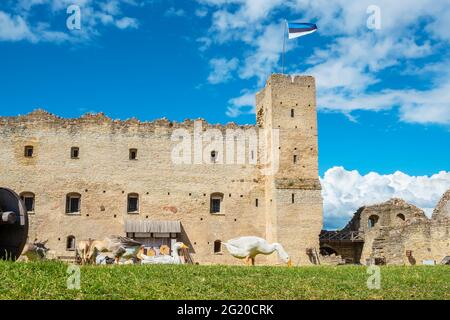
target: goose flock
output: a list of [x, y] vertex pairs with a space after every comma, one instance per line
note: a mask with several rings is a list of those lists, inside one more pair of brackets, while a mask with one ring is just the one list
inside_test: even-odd
[[188, 248], [185, 244], [181, 242], [176, 242], [173, 246], [171, 255], [166, 255], [150, 256], [144, 255], [144, 247], [142, 246], [139, 250], [137, 256], [137, 257], [141, 262], [141, 264], [182, 264], [183, 262], [178, 252], [182, 249], [188, 249]]
[[[180, 254], [180, 250], [189, 248], [184, 243], [178, 242], [173, 245], [171, 254], [153, 255], [148, 255], [144, 254], [145, 247], [138, 242], [132, 239], [117, 236], [104, 239], [101, 241], [94, 240], [82, 241], [78, 242], [77, 252], [81, 258], [81, 263], [84, 264], [90, 261], [100, 265], [111, 264], [173, 264], [177, 265], [185, 263]], [[281, 261], [289, 266], [292, 266], [292, 260], [281, 244], [277, 243], [270, 243], [266, 240], [262, 238], [253, 236], [245, 236], [221, 243], [233, 257], [244, 260], [246, 265], [255, 265], [255, 260], [257, 255], [269, 255], [276, 252]], [[109, 252], [115, 257], [112, 258], [103, 252]]]

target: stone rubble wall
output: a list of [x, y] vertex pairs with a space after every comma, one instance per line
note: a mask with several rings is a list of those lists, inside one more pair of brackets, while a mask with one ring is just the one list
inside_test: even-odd
[[[393, 199], [382, 204], [366, 207], [361, 210], [356, 216], [359, 221], [359, 230], [364, 232], [364, 245], [363, 252], [361, 256], [361, 262], [365, 263], [374, 259], [383, 259], [387, 265], [421, 265], [424, 260], [433, 260], [440, 263], [444, 257], [450, 255], [450, 240], [449, 231], [450, 225], [448, 217], [449, 199], [450, 192], [448, 190], [435, 209], [432, 219], [428, 219], [422, 210], [399, 199]], [[368, 221], [370, 217], [375, 215], [379, 216], [379, 220], [376, 226], [372, 228], [368, 228]], [[405, 222], [398, 218], [399, 213], [405, 217]]]

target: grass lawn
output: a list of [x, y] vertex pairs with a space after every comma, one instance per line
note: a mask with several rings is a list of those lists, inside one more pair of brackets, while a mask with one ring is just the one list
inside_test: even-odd
[[381, 267], [381, 290], [369, 290], [366, 283], [369, 276], [365, 267], [355, 266], [290, 268], [282, 267], [188, 266], [86, 266], [81, 268], [81, 290], [67, 290], [67, 265], [55, 262], [23, 263], [0, 262], [0, 299], [446, 299], [450, 299], [450, 266]]

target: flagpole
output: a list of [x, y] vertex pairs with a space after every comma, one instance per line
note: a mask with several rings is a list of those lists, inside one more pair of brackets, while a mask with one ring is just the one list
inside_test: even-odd
[[284, 26], [283, 41], [283, 46], [282, 63], [282, 74], [284, 74], [285, 66], [285, 55], [286, 39], [286, 35], [287, 21], [285, 18], [284, 22]]

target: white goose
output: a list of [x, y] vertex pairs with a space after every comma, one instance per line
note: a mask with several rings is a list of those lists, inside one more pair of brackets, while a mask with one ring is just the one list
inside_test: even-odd
[[188, 249], [188, 248], [184, 243], [178, 242], [174, 244], [171, 255], [150, 256], [144, 255], [144, 247], [141, 247], [137, 255], [137, 259], [141, 260], [141, 264], [182, 264], [182, 261], [179, 255], [179, 250], [184, 249]]
[[281, 244], [277, 243], [270, 244], [264, 239], [258, 237], [250, 236], [233, 239], [226, 242], [222, 243], [227, 249], [232, 256], [239, 259], [245, 259], [246, 265], [250, 264], [255, 265], [255, 258], [258, 254], [269, 255], [273, 253], [273, 252], [277, 252], [280, 259], [284, 262], [290, 267], [292, 266], [292, 261], [289, 256], [284, 249]]

